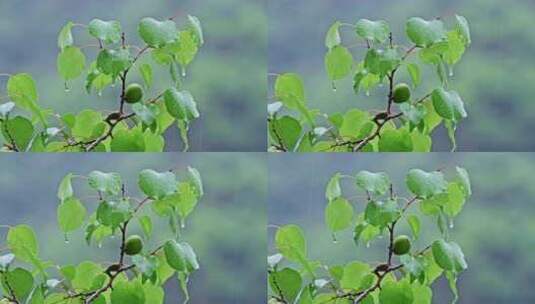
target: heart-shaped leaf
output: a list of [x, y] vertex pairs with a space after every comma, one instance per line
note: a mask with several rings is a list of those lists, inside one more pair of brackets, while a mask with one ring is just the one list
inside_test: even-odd
[[97, 61], [97, 66], [100, 71], [106, 74], [111, 75], [114, 79], [122, 72], [131, 67], [133, 59], [129, 51], [122, 48], [118, 50], [110, 50], [106, 49], [101, 51], [98, 56]]
[[420, 47], [427, 47], [445, 38], [446, 36], [446, 31], [443, 22], [439, 20], [434, 20], [428, 21], [418, 17], [414, 17], [409, 19], [406, 25], [406, 32], [410, 40], [415, 44]]
[[298, 109], [298, 104], [305, 104], [305, 94], [303, 81], [299, 75], [292, 73], [287, 73], [278, 76], [275, 85], [275, 92], [276, 98], [280, 101], [287, 107], [291, 109]]
[[466, 45], [470, 45], [471, 43], [471, 36], [469, 24], [466, 18], [462, 16], [458, 15], [456, 15], [456, 29], [463, 38]]
[[188, 16], [188, 26], [197, 39], [198, 44], [199, 46], [204, 44], [204, 36], [203, 31], [200, 20], [195, 16], [189, 15]]
[[351, 204], [345, 199], [341, 197], [339, 197], [329, 202], [325, 210], [325, 221], [328, 228], [333, 232], [337, 232], [343, 230], [347, 228], [351, 225], [353, 218], [354, 214], [354, 210]]
[[341, 23], [342, 22], [336, 21], [329, 29], [326, 35], [325, 40], [325, 44], [328, 49], [330, 49], [341, 44], [341, 38], [339, 30]]
[[442, 193], [446, 190], [447, 184], [442, 173], [437, 171], [433, 172], [426, 172], [422, 170], [418, 169], [411, 169], [406, 178], [406, 183], [409, 190], [414, 194], [422, 198], [426, 198]]
[[353, 59], [352, 55], [346, 47], [340, 46], [335, 46], [326, 54], [325, 59], [325, 64], [328, 75], [331, 80], [339, 80], [344, 78], [350, 74], [353, 67]]
[[368, 72], [377, 75], [381, 78], [385, 76], [398, 66], [401, 60], [399, 53], [394, 49], [381, 50], [371, 49], [367, 52], [365, 59], [364, 64]]
[[140, 189], [149, 197], [153, 199], [160, 199], [172, 194], [177, 191], [177, 182], [175, 174], [171, 172], [166, 172], [160, 173], [149, 169], [147, 169], [140, 172], [138, 181]]
[[86, 209], [81, 202], [77, 199], [73, 197], [69, 197], [64, 201], [60, 204], [57, 210], [57, 217], [60, 229], [65, 233], [71, 232], [76, 230], [82, 226], [87, 212]]
[[433, 105], [437, 114], [445, 119], [457, 122], [462, 119], [467, 117], [467, 113], [464, 107], [464, 103], [459, 95], [456, 91], [447, 91], [442, 88], [440, 88], [433, 91], [432, 96]]
[[302, 287], [302, 280], [301, 276], [299, 272], [290, 268], [286, 268], [275, 272], [271, 272], [269, 276], [269, 284], [273, 290], [278, 290], [283, 297], [288, 301], [292, 303], [299, 294]]
[[367, 171], [362, 171], [357, 174], [356, 178], [356, 182], [357, 186], [364, 190], [374, 194], [381, 195], [385, 194], [388, 190], [391, 183], [390, 179], [386, 173], [374, 173]]
[[179, 91], [174, 87], [167, 90], [164, 95], [164, 99], [167, 110], [172, 116], [180, 120], [189, 121], [193, 120], [199, 117], [200, 115], [198, 111], [196, 103], [194, 100], [192, 95], [187, 91]]
[[395, 221], [399, 218], [400, 214], [400, 209], [397, 201], [393, 200], [388, 200], [385, 202], [375, 202], [373, 201], [368, 204], [365, 211], [365, 218], [367, 222], [375, 226], [380, 227], [385, 227], [389, 224]]
[[94, 37], [106, 43], [118, 43], [121, 39], [121, 24], [117, 21], [105, 21], [98, 19], [93, 19], [89, 24], [88, 29], [89, 33]]
[[382, 43], [386, 41], [389, 38], [390, 30], [389, 26], [387, 22], [382, 20], [377, 21], [373, 21], [365, 19], [362, 19], [357, 22], [356, 27], [356, 33], [361, 37], [367, 40]]
[[64, 80], [71, 80], [76, 78], [81, 75], [84, 70], [86, 62], [86, 57], [78, 47], [69, 46], [64, 48], [62, 52], [58, 55], [57, 62], [57, 68], [59, 73]]
[[89, 174], [88, 179], [89, 185], [94, 189], [103, 193], [115, 195], [120, 194], [122, 186], [122, 181], [121, 176], [117, 173], [106, 173], [99, 171], [93, 171]]
[[160, 111], [160, 110], [159, 106], [154, 104], [149, 104], [137, 103], [132, 106], [132, 109], [136, 115], [140, 118], [145, 125], [150, 126], [154, 124], [158, 115], [159, 115]]
[[434, 242], [432, 246], [432, 250], [433, 256], [436, 262], [442, 269], [452, 271], [458, 273], [467, 269], [468, 267], [463, 253], [459, 245], [454, 242], [447, 242], [441, 239]]
[[74, 41], [72, 34], [72, 27], [74, 26], [73, 22], [69, 21], [61, 30], [58, 36], [58, 46], [62, 51], [65, 47], [73, 45]]
[[295, 225], [288, 225], [281, 227], [277, 230], [275, 238], [276, 247], [283, 256], [290, 261], [296, 262], [300, 262], [305, 258], [307, 254], [306, 243], [303, 232], [301, 228]]
[[141, 20], [138, 29], [139, 34], [142, 39], [146, 43], [151, 47], [158, 48], [177, 39], [178, 35], [177, 27], [175, 22], [171, 20], [159, 21], [153, 18], [148, 17]]
[[36, 236], [34, 230], [30, 226], [26, 225], [18, 225], [9, 229], [7, 236], [7, 246], [19, 260], [27, 262], [32, 262], [33, 259], [35, 259], [39, 252], [39, 247]]
[[129, 281], [120, 281], [115, 284], [110, 296], [111, 300], [111, 304], [120, 304], [124, 303], [135, 304], [142, 304], [146, 303], [146, 299], [142, 284], [140, 280], [128, 282]]
[[384, 131], [381, 135], [379, 142], [379, 152], [412, 152], [414, 148], [412, 138], [408, 130], [404, 129], [394, 130], [396, 129], [390, 129]]

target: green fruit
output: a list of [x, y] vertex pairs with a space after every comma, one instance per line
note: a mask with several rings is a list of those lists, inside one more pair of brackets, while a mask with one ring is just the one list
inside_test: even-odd
[[124, 97], [126, 102], [132, 104], [140, 102], [142, 100], [144, 93], [142, 86], [136, 83], [133, 83], [128, 86], [125, 92], [125, 97]]
[[126, 241], [124, 251], [127, 255], [136, 255], [140, 253], [142, 251], [143, 247], [143, 242], [141, 237], [137, 235], [134, 235], [129, 237]]
[[411, 246], [410, 238], [405, 235], [401, 235], [396, 238], [393, 245], [393, 252], [397, 255], [404, 255], [410, 252]]
[[411, 92], [410, 88], [407, 84], [403, 83], [399, 83], [401, 84], [396, 85], [393, 92], [393, 101], [396, 103], [403, 103], [409, 101], [411, 96]]

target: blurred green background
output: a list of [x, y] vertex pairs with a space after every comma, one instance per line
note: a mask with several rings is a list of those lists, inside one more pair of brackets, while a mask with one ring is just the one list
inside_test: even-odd
[[[118, 102], [118, 88], [105, 90], [102, 97], [85, 95], [82, 79], [71, 84], [72, 89], [68, 94], [64, 90], [64, 85], [56, 71], [57, 35], [64, 24], [70, 20], [76, 23], [88, 24], [93, 18], [120, 20], [130, 42], [137, 35], [137, 24], [143, 17], [150, 16], [163, 19], [178, 14], [177, 23], [183, 23], [187, 14], [198, 15], [204, 28], [206, 43], [188, 70], [185, 88], [192, 92], [200, 108], [201, 119], [193, 123], [191, 137], [191, 151], [266, 151], [266, 131], [264, 102], [266, 94], [266, 47], [267, 37], [265, 10], [262, 1], [234, 0], [190, 0], [176, 1], [118, 0], [60, 0], [48, 1], [26, 0], [22, 1], [0, 1], [0, 73], [12, 73], [27, 72], [32, 74], [36, 80], [40, 94], [40, 103], [60, 113], [75, 112], [85, 108], [115, 109]], [[157, 67], [156, 87], [166, 88], [171, 84], [167, 68]], [[74, 30], [76, 45], [94, 44], [87, 33], [79, 27]], [[178, 132], [174, 130], [167, 138], [167, 152], [181, 149]], [[0, 81], [0, 96], [5, 95], [5, 76]], [[131, 80], [139, 79], [137, 72], [132, 74]], [[141, 45], [136, 38], [135, 43]]]
[[[329, 231], [324, 224], [325, 192], [326, 184], [335, 172], [352, 175], [362, 170], [388, 172], [398, 192], [405, 191], [405, 176], [409, 169], [418, 168], [429, 171], [444, 168], [451, 174], [457, 165], [465, 167], [471, 175], [473, 195], [466, 204], [464, 210], [454, 222], [452, 237], [463, 249], [470, 268], [459, 277], [460, 304], [477, 303], [535, 303], [535, 291], [532, 284], [535, 279], [535, 257], [532, 252], [535, 247], [535, 207], [533, 203], [535, 178], [535, 154], [509, 153], [459, 153], [455, 154], [433, 153], [429, 154], [383, 154], [355, 156], [349, 155], [281, 155], [269, 158], [269, 170], [268, 221], [270, 225], [299, 224], [304, 230], [307, 238], [310, 258], [339, 264], [358, 259], [373, 261], [384, 258], [386, 239], [373, 241], [370, 248], [354, 246], [351, 231], [338, 235], [339, 242], [334, 245]], [[446, 282], [442, 279], [433, 286], [435, 297], [433, 303], [450, 303], [451, 295]], [[426, 223], [422, 225], [423, 239], [429, 241], [432, 236], [439, 237], [439, 232], [435, 223]], [[350, 197], [356, 193], [355, 186], [347, 180], [341, 188], [345, 196]], [[270, 255], [275, 252], [272, 242], [275, 229], [270, 227], [268, 239]], [[425, 245], [422, 240], [417, 242], [419, 249]]]
[[[121, 173], [130, 195], [135, 196], [137, 192], [137, 175], [140, 170], [149, 168], [161, 171], [178, 168], [178, 176], [188, 166], [196, 167], [201, 173], [205, 188], [205, 194], [188, 220], [184, 238], [196, 249], [202, 269], [192, 275], [190, 285], [192, 304], [208, 304], [263, 303], [266, 297], [265, 284], [266, 217], [265, 208], [267, 193], [267, 174], [265, 157], [261, 154], [222, 153], [166, 154], [96, 154], [34, 155], [4, 155], [0, 160], [0, 225], [30, 224], [36, 231], [40, 245], [42, 258], [52, 260], [57, 263], [79, 263], [87, 259], [101, 262], [116, 260], [119, 238], [105, 240], [101, 249], [97, 246], [87, 247], [81, 232], [69, 235], [69, 245], [65, 242], [56, 222], [57, 187], [63, 176], [70, 172], [85, 176], [92, 170]], [[75, 193], [91, 212], [97, 207], [93, 193], [83, 179], [76, 179], [74, 185]], [[181, 303], [181, 296], [176, 279], [172, 279], [167, 286], [166, 304]], [[165, 221], [153, 217], [156, 223], [153, 238], [165, 242], [170, 236]], [[0, 229], [0, 244], [4, 244], [6, 229]], [[136, 225], [132, 225], [131, 233], [141, 233]]]
[[[339, 0], [321, 1], [299, 0], [270, 0], [268, 7], [269, 34], [268, 59], [269, 73], [298, 72], [304, 76], [308, 100], [313, 107], [332, 113], [357, 106], [369, 109], [382, 107], [385, 102], [385, 89], [372, 92], [372, 97], [368, 98], [363, 94], [355, 97], [351, 87], [351, 80], [339, 83], [337, 93], [333, 92], [324, 68], [324, 57], [325, 53], [324, 38], [329, 26], [337, 20], [355, 24], [359, 18], [388, 20], [396, 42], [404, 42], [404, 26], [407, 19], [413, 16], [421, 16], [427, 19], [441, 16], [451, 23], [455, 13], [466, 16], [471, 25], [473, 44], [454, 71], [451, 87], [457, 90], [466, 102], [469, 118], [460, 124], [458, 134], [458, 151], [531, 151], [535, 149], [535, 141], [527, 139], [532, 137], [532, 131], [535, 127], [535, 105], [533, 101], [535, 77], [535, 32], [532, 27], [535, 16], [535, 2], [530, 0], [449, 0], [405, 0], [401, 1], [375, 0]], [[434, 138], [434, 151], [449, 151], [449, 141], [442, 128]], [[350, 46], [356, 41], [354, 33], [345, 28], [341, 37]], [[437, 78], [427, 69], [431, 85], [439, 85]], [[429, 87], [424, 86], [416, 95], [423, 96]], [[274, 77], [269, 79], [272, 86]]]

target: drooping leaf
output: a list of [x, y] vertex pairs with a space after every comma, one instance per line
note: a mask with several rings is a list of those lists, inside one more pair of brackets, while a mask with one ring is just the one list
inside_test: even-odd
[[441, 239], [434, 242], [432, 246], [432, 251], [434, 259], [436, 262], [442, 269], [458, 273], [463, 271], [467, 269], [467, 264], [463, 253], [461, 249], [457, 243], [453, 242], [448, 242]]
[[426, 172], [422, 170], [418, 169], [411, 169], [406, 178], [406, 183], [408, 188], [411, 192], [419, 197], [426, 198], [442, 193], [446, 190], [447, 184], [442, 173], [437, 171], [433, 172]]
[[177, 39], [178, 35], [177, 27], [175, 22], [171, 20], [159, 21], [153, 18], [149, 17], [142, 19], [139, 25], [138, 30], [140, 36], [146, 44], [152, 47], [158, 48], [163, 46], [168, 43], [175, 41]]
[[91, 35], [96, 38], [106, 43], [118, 43], [121, 39], [121, 24], [117, 21], [105, 21], [98, 19], [93, 19], [88, 26], [88, 30]]
[[351, 225], [353, 219], [354, 213], [354, 209], [352, 205], [345, 199], [341, 197], [338, 197], [329, 202], [325, 210], [325, 221], [328, 228], [333, 232], [337, 232], [343, 230], [347, 228]]
[[73, 22], [69, 21], [61, 30], [58, 36], [58, 42], [57, 40], [58, 47], [62, 50], [69, 46], [72, 46], [74, 42], [72, 34], [72, 27], [74, 26]]
[[66, 80], [70, 80], [75, 79], [81, 75], [84, 70], [86, 62], [85, 56], [79, 48], [70, 46], [64, 48], [58, 56], [57, 61], [57, 67], [58, 71], [62, 78]]
[[342, 46], [336, 46], [329, 50], [325, 57], [325, 66], [330, 79], [333, 81], [343, 79], [351, 73], [353, 66], [353, 58], [351, 54], [348, 49]]
[[175, 174], [171, 172], [166, 172], [160, 173], [149, 169], [147, 169], [140, 172], [139, 177], [139, 181], [138, 183], [141, 190], [149, 197], [155, 199], [160, 199], [172, 194], [177, 191], [177, 183]]
[[298, 295], [301, 289], [303, 282], [300, 273], [290, 268], [285, 268], [279, 271], [272, 272], [269, 277], [269, 281], [271, 289], [277, 294], [278, 294], [288, 301], [293, 302]]
[[122, 185], [122, 181], [121, 176], [117, 173], [106, 173], [99, 171], [92, 171], [88, 176], [88, 182], [90, 186], [94, 189], [101, 192], [113, 195], [118, 195], [121, 191]]
[[196, 103], [192, 95], [187, 91], [180, 91], [173, 87], [167, 90], [164, 95], [165, 104], [168, 112], [170, 114], [174, 117], [180, 120], [189, 121], [196, 119], [200, 116]]
[[283, 256], [290, 261], [299, 262], [306, 257], [307, 253], [306, 244], [303, 231], [298, 226], [294, 225], [289, 225], [281, 227], [277, 230], [275, 238], [276, 247]]
[[374, 173], [367, 171], [360, 171], [356, 176], [356, 185], [363, 190], [378, 195], [382, 195], [386, 193], [389, 189], [391, 183], [390, 179], [387, 174], [382, 172], [378, 173]]
[[337, 20], [329, 29], [326, 35], [325, 40], [325, 45], [328, 49], [332, 49], [332, 48], [341, 44], [341, 38], [339, 30], [341, 23]]
[[375, 42], [382, 43], [386, 41], [389, 37], [390, 32], [390, 28], [387, 22], [382, 20], [377, 21], [373, 21], [365, 19], [362, 19], [357, 22], [356, 27], [356, 33], [361, 37], [367, 40]]
[[409, 19], [406, 25], [406, 31], [407, 35], [412, 42], [418, 46], [423, 47], [427, 47], [445, 38], [446, 32], [443, 22], [439, 20], [434, 20], [428, 21], [418, 17], [414, 17]]
[[35, 233], [31, 227], [27, 225], [18, 225], [9, 229], [7, 236], [7, 243], [8, 247], [19, 260], [27, 262], [31, 262], [33, 258], [37, 256], [39, 252], [39, 248], [37, 240]]
[[275, 92], [276, 98], [280, 101], [287, 107], [291, 109], [298, 109], [298, 104], [305, 104], [305, 98], [304, 85], [302, 80], [299, 75], [291, 73], [286, 73], [278, 76], [275, 85]]
[[445, 119], [455, 122], [467, 117], [467, 113], [464, 107], [464, 103], [459, 95], [456, 91], [447, 91], [442, 88], [440, 88], [433, 91], [432, 96], [433, 105], [436, 111], [436, 113]]

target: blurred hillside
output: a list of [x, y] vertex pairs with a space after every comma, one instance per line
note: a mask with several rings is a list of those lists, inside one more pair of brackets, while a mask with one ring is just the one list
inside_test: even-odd
[[[205, 188], [205, 195], [188, 221], [184, 232], [185, 238], [195, 248], [202, 268], [191, 277], [191, 304], [208, 304], [263, 303], [266, 296], [265, 279], [266, 218], [265, 213], [267, 173], [263, 156], [238, 153], [227, 153], [213, 154], [201, 153], [197, 154], [109, 154], [103, 155], [87, 154], [82, 158], [78, 155], [35, 155], [5, 154], [0, 159], [0, 165], [3, 169], [0, 175], [0, 225], [30, 224], [36, 231], [40, 244], [42, 257], [63, 264], [70, 263], [77, 264], [88, 259], [102, 262], [116, 259], [118, 239], [105, 241], [101, 249], [94, 245], [88, 249], [81, 232], [69, 235], [69, 245], [65, 242], [56, 222], [57, 187], [63, 176], [70, 172], [79, 175], [86, 175], [93, 170], [117, 172], [121, 174], [130, 194], [136, 197], [137, 177], [140, 170], [149, 168], [161, 171], [178, 168], [177, 175], [188, 166], [196, 167], [201, 173]], [[96, 209], [94, 194], [82, 179], [76, 179], [74, 185], [75, 194], [82, 199], [88, 209], [92, 211]], [[172, 278], [167, 286], [166, 304], [182, 303], [177, 280]], [[154, 238], [161, 241], [169, 238], [166, 222], [153, 217], [155, 223]], [[0, 228], [0, 244], [4, 243], [6, 230]], [[132, 226], [132, 233], [136, 233], [137, 226]]]
[[[409, 169], [418, 168], [429, 171], [441, 168], [454, 169], [456, 165], [465, 167], [471, 175], [473, 195], [455, 221], [451, 236], [463, 248], [469, 267], [459, 278], [460, 304], [485, 303], [535, 303], [535, 291], [531, 286], [535, 276], [535, 257], [532, 252], [535, 247], [535, 221], [534, 186], [535, 154], [518, 154], [460, 153], [454, 154], [434, 153], [430, 154], [380, 154], [356, 157], [349, 155], [285, 155], [269, 158], [270, 175], [269, 180], [268, 213], [269, 224], [280, 225], [295, 223], [304, 228], [311, 259], [319, 259], [328, 263], [341, 263], [359, 259], [376, 261], [378, 255], [383, 257], [386, 244], [384, 239], [372, 243], [370, 249], [354, 246], [351, 231], [338, 235], [338, 244], [333, 244], [330, 233], [324, 224], [325, 188], [331, 176], [336, 172], [353, 175], [363, 170], [388, 172], [398, 192], [405, 189], [405, 176]], [[439, 281], [434, 287], [435, 298], [433, 303], [450, 303], [451, 295], [446, 281]], [[436, 224], [429, 222], [422, 225], [423, 239], [439, 235]], [[355, 186], [348, 182], [343, 184], [342, 191], [350, 198], [355, 191]], [[275, 252], [272, 241], [276, 229], [269, 229], [270, 254]], [[425, 246], [420, 239], [420, 247]]]
[[[44, 1], [30, 0], [26, 1], [0, 1], [0, 73], [29, 72], [36, 79], [41, 98], [40, 103], [61, 113], [78, 111], [90, 107], [104, 109], [116, 108], [119, 88], [107, 89], [102, 97], [89, 96], [83, 92], [83, 80], [73, 83], [71, 93], [65, 93], [63, 83], [56, 71], [57, 35], [62, 26], [68, 21], [87, 24], [94, 18], [119, 20], [128, 37], [136, 37], [138, 23], [141, 18], [151, 16], [163, 19], [177, 14], [184, 16], [191, 14], [199, 17], [204, 28], [206, 42], [199, 54], [188, 70], [188, 77], [185, 86], [195, 97], [201, 110], [201, 119], [192, 126], [191, 151], [265, 151], [265, 108], [263, 104], [266, 94], [266, 23], [264, 6], [258, 1], [236, 0], [187, 0], [183, 1], [109, 0], [84, 1], [80, 0], [66, 0]], [[180, 149], [178, 131], [168, 135], [167, 151], [176, 151]], [[78, 28], [74, 30], [75, 42], [85, 46], [90, 42], [88, 35]], [[156, 81], [168, 73], [167, 69], [161, 67], [156, 76]], [[0, 96], [5, 95], [5, 78], [0, 78]], [[155, 82], [157, 87], [169, 86], [167, 75], [164, 83]], [[178, 24], [185, 19], [177, 18]]]
[[[355, 97], [349, 81], [339, 84], [337, 93], [333, 92], [324, 68], [324, 37], [329, 26], [337, 20], [353, 24], [360, 18], [388, 20], [398, 42], [403, 42], [405, 21], [412, 16], [421, 16], [427, 19], [442, 16], [448, 21], [456, 13], [466, 16], [471, 26], [473, 44], [455, 70], [451, 86], [459, 92], [467, 104], [469, 118], [461, 123], [458, 134], [458, 151], [535, 151], [535, 141], [529, 140], [535, 127], [535, 104], [532, 99], [535, 92], [535, 62], [532, 57], [535, 50], [535, 32], [531, 29], [535, 16], [535, 2], [528, 0], [513, 0], [504, 2], [499, 0], [409, 0], [399, 1], [377, 0], [373, 1], [339, 0], [318, 1], [298, 0], [271, 0], [268, 7], [269, 32], [268, 61], [269, 71], [273, 73], [297, 72], [303, 75], [310, 104], [327, 112], [344, 111], [355, 106], [377, 109], [377, 104], [384, 104], [384, 97], [378, 100], [377, 96], [385, 96], [380, 89], [369, 98], [363, 94]], [[449, 151], [449, 142], [443, 129], [435, 136], [434, 151]], [[349, 31], [343, 30], [343, 38], [351, 44], [355, 36]], [[433, 74], [433, 85], [439, 82]]]

